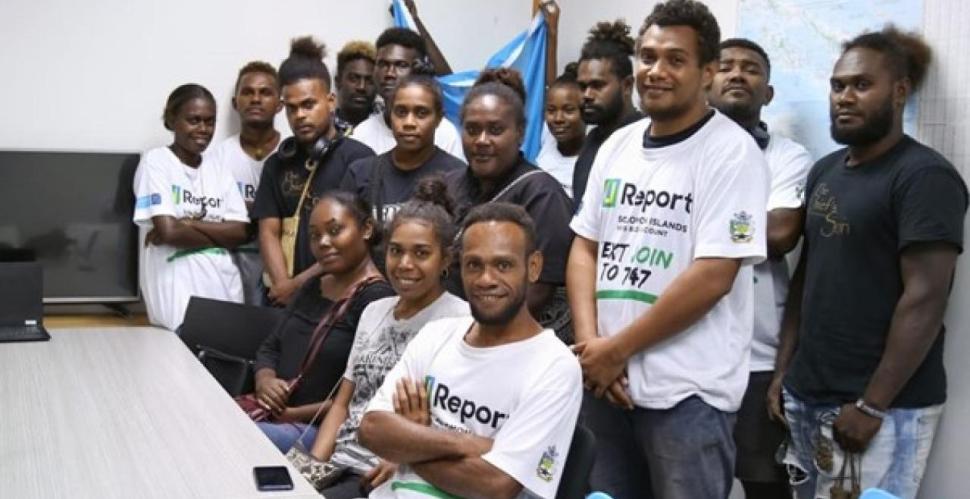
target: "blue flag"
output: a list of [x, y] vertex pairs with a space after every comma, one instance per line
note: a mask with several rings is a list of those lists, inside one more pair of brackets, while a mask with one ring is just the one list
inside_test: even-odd
[[[545, 85], [546, 47], [547, 26], [541, 13], [537, 13], [533, 19], [528, 30], [521, 33], [499, 50], [484, 64], [484, 68], [514, 68], [522, 74], [526, 90], [525, 114], [527, 126], [522, 152], [529, 161], [534, 161], [540, 149], [544, 117], [543, 112]], [[459, 111], [465, 96], [480, 73], [480, 70], [466, 70], [437, 78], [443, 92], [445, 113], [446, 117], [460, 128]], [[418, 31], [415, 23], [401, 0], [392, 0], [392, 7], [395, 26]]]

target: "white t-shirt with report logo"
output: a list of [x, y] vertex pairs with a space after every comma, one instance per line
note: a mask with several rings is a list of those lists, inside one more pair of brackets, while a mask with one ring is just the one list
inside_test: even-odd
[[[577, 360], [551, 329], [525, 340], [494, 347], [480, 348], [469, 346], [463, 339], [475, 320], [470, 317], [444, 319], [427, 324], [409, 344], [401, 359], [389, 373], [366, 411], [394, 411], [392, 401], [398, 379], [423, 380], [428, 390], [432, 426], [443, 431], [467, 432], [494, 440], [492, 449], [481, 457], [523, 485], [521, 497], [555, 497], [574, 430], [582, 398], [581, 372]], [[449, 497], [442, 491], [422, 479], [407, 466], [402, 464], [394, 476], [371, 493], [370, 498], [414, 498]]]
[[[785, 258], [767, 260], [754, 266], [754, 328], [751, 352], [750, 371], [755, 372], [773, 371], [779, 340], [780, 325], [789, 285], [789, 266]], [[800, 208], [803, 204], [804, 190], [808, 172], [813, 164], [810, 154], [802, 145], [779, 135], [771, 134], [768, 147], [764, 151], [771, 177], [771, 189], [768, 199], [767, 210]]]
[[257, 160], [248, 155], [242, 147], [239, 133], [226, 139], [206, 152], [207, 158], [222, 165], [228, 170], [235, 181], [245, 203], [250, 204], [254, 201], [256, 191], [258, 187], [265, 159]]
[[637, 406], [653, 409], [668, 409], [694, 394], [721, 411], [735, 411], [739, 407], [747, 382], [753, 317], [752, 266], [766, 256], [765, 228], [768, 175], [763, 153], [747, 132], [717, 111], [690, 136], [669, 145], [645, 148], [643, 138], [651, 120], [645, 118], [613, 133], [597, 153], [582, 204], [570, 226], [577, 235], [597, 242], [596, 293], [599, 336], [613, 336], [648, 311], [669, 285], [696, 260], [704, 257], [744, 259], [732, 289], [706, 315], [679, 333], [631, 357], [628, 363], [629, 393]]
[[150, 323], [173, 330], [181, 324], [190, 296], [197, 296], [242, 303], [242, 290], [239, 272], [226, 249], [219, 247], [210, 247], [187, 250], [165, 245], [144, 245], [145, 234], [153, 227], [152, 218], [156, 216], [171, 216], [177, 219], [201, 217], [203, 221], [216, 222], [231, 221], [248, 222], [245, 205], [231, 174], [218, 164], [205, 159], [197, 169], [183, 164], [168, 147], [159, 147], [143, 154], [134, 178], [135, 206], [133, 221], [141, 227], [140, 236], [141, 253], [139, 279]]

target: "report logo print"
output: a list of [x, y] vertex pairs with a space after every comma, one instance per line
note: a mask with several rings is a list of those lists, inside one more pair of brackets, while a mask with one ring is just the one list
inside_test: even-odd
[[608, 208], [615, 207], [619, 196], [621, 180], [619, 179], [607, 179], [604, 184], [604, 197], [603, 206]]
[[181, 203], [182, 195], [181, 196], [182, 188], [176, 185], [172, 185], [172, 189], [173, 203], [177, 205]]
[[558, 456], [555, 446], [550, 446], [542, 455], [536, 468], [537, 477], [549, 483], [554, 477], [556, 470], [556, 460]]

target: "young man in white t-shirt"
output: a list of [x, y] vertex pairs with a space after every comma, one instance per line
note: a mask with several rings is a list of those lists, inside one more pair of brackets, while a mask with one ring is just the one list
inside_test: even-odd
[[783, 308], [788, 293], [789, 271], [785, 255], [796, 246], [802, 230], [801, 209], [805, 182], [813, 161], [807, 150], [799, 144], [782, 136], [768, 133], [767, 125], [761, 121], [761, 109], [773, 98], [773, 88], [769, 85], [770, 61], [763, 48], [748, 39], [730, 39], [721, 42], [719, 68], [708, 94], [710, 103], [749, 132], [764, 152], [771, 177], [771, 186], [767, 208], [767, 247], [769, 259], [754, 267], [754, 322], [749, 382], [738, 416], [734, 433], [737, 446], [737, 460], [735, 474], [744, 487], [746, 499], [770, 499], [792, 496], [786, 471], [775, 459], [775, 453], [788, 434], [783, 421], [770, 421], [765, 398], [773, 375]]
[[542, 265], [542, 254], [536, 250], [534, 225], [522, 207], [498, 202], [475, 207], [465, 219], [461, 255], [462, 279], [473, 317], [445, 319], [427, 324], [408, 346], [399, 362], [390, 372], [366, 411], [359, 430], [359, 441], [382, 458], [400, 465], [393, 477], [371, 493], [371, 498], [446, 497], [555, 497], [581, 405], [581, 372], [575, 358], [550, 329], [544, 330], [530, 314], [526, 302], [527, 286], [537, 281]]
[[[251, 209], [265, 160], [278, 146], [281, 134], [274, 128], [274, 118], [282, 109], [277, 71], [272, 65], [261, 61], [252, 61], [243, 66], [238, 73], [232, 104], [239, 117], [241, 125], [240, 133], [228, 138], [206, 153], [209, 157], [230, 171], [243, 197], [247, 210]], [[257, 224], [252, 223], [248, 242], [233, 250], [233, 258], [240, 271], [246, 304], [261, 305], [265, 302], [265, 288], [262, 282], [263, 267], [256, 235]]]
[[[399, 79], [411, 73], [415, 62], [426, 58], [428, 54], [426, 42], [418, 33], [404, 28], [388, 28], [376, 40], [376, 58], [374, 79], [384, 103], [388, 103]], [[354, 128], [351, 136], [369, 147], [378, 155], [388, 152], [397, 144], [385, 113], [374, 113]], [[459, 133], [455, 125], [443, 118], [436, 129], [434, 143], [440, 148], [464, 162], [465, 158]]]
[[717, 70], [719, 31], [715, 18], [703, 4], [687, 0], [673, 0], [657, 5], [642, 26], [638, 42], [636, 79], [642, 107], [649, 117], [615, 132], [598, 151], [583, 202], [571, 225], [576, 234], [567, 271], [567, 285], [576, 333], [576, 346], [588, 391], [584, 404], [584, 422], [597, 436], [597, 453], [591, 480], [591, 487], [618, 497], [656, 497], [673, 498], [728, 497], [733, 480], [735, 449], [732, 433], [734, 418], [746, 386], [753, 314], [751, 265], [765, 259], [765, 208], [769, 181], [764, 157], [752, 137], [734, 122], [707, 106], [705, 91]]

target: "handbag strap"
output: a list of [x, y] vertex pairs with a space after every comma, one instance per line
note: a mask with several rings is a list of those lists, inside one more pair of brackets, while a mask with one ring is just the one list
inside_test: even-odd
[[333, 304], [318, 324], [311, 336], [309, 348], [301, 364], [300, 370], [290, 386], [290, 393], [296, 388], [306, 372], [315, 360], [325, 340], [335, 323], [345, 316], [352, 302], [352, 298], [365, 287], [373, 283], [385, 280], [380, 275], [372, 275], [359, 280], [346, 291], [344, 295]]
[[302, 207], [309, 191], [313, 179], [315, 174], [318, 169], [318, 161], [308, 158], [306, 161], [305, 166], [310, 172], [310, 173], [304, 186], [296, 209], [293, 216], [299, 219]]
[[529, 177], [544, 172], [540, 169], [536, 169], [525, 173], [521, 175], [515, 179], [509, 184], [494, 196], [490, 200], [489, 202], [495, 202], [497, 201], [513, 188], [524, 180]]
[[[543, 170], [537, 169], [525, 173], [516, 178], [500, 191], [491, 198], [487, 203], [496, 202], [513, 188], [524, 180], [529, 177], [543, 172]], [[454, 238], [452, 243], [455, 245], [459, 244], [464, 230], [460, 228], [459, 229]]]

